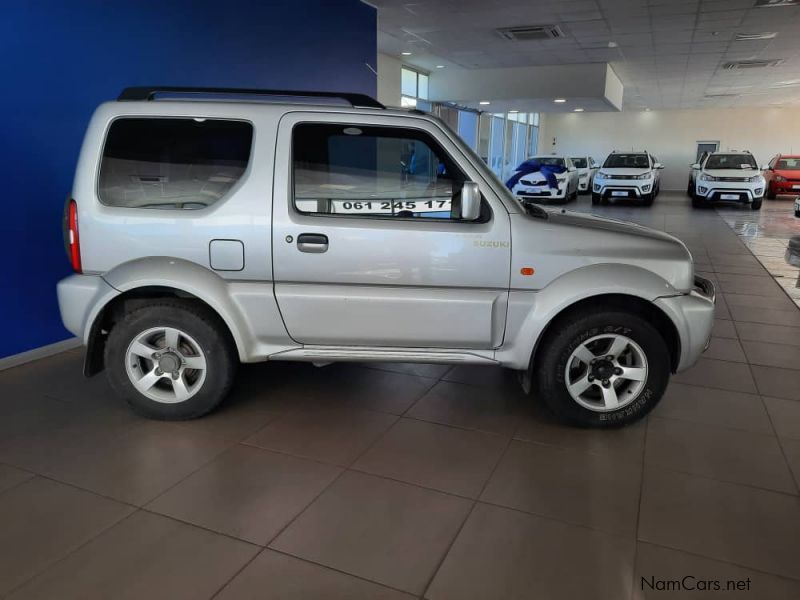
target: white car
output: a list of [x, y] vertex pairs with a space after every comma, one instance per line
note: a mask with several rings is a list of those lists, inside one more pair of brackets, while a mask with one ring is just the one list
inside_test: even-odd
[[652, 204], [660, 189], [660, 170], [665, 167], [652, 155], [646, 151], [636, 152], [620, 152], [614, 151], [606, 159], [603, 165], [594, 176], [592, 187], [592, 205], [607, 203], [610, 198], [639, 199], [647, 206]]
[[590, 192], [593, 178], [599, 166], [595, 160], [590, 156], [586, 155], [587, 156], [571, 157], [571, 159], [578, 172], [578, 191], [582, 194]]
[[762, 204], [765, 188], [765, 180], [752, 154], [748, 152], [727, 151], [729, 152], [713, 152], [701, 159], [703, 163], [696, 163], [692, 165], [691, 177], [688, 190], [695, 208], [699, 208], [718, 201], [748, 203], [753, 210], [759, 210]]
[[569, 157], [553, 155], [531, 156], [517, 167], [511, 177], [507, 182], [507, 186], [520, 201], [528, 202], [552, 200], [565, 202], [576, 199], [578, 194], [578, 171]]

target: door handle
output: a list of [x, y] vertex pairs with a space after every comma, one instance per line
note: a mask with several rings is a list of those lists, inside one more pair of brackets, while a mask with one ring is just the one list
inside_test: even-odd
[[298, 235], [297, 241], [298, 251], [310, 253], [323, 253], [327, 251], [328, 247], [328, 237], [323, 234], [317, 234], [306, 233]]

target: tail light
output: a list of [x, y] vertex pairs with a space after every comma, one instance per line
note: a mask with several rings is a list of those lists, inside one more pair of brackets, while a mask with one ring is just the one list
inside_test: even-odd
[[67, 204], [65, 217], [65, 244], [72, 268], [77, 273], [82, 273], [79, 232], [78, 225], [78, 217], [77, 204], [74, 199], [70, 199]]

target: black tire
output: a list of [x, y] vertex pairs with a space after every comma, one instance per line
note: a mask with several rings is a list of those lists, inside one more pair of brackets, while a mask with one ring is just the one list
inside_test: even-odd
[[691, 179], [687, 187], [687, 194], [690, 198], [694, 199], [694, 187], [691, 181]]
[[[177, 299], [158, 299], [151, 304], [132, 311], [114, 325], [109, 334], [105, 349], [105, 366], [109, 382], [116, 393], [124, 398], [133, 410], [144, 417], [161, 420], [184, 420], [200, 417], [214, 409], [226, 396], [233, 382], [238, 360], [234, 345], [225, 327], [213, 313], [194, 303]], [[133, 340], [146, 330], [160, 327], [172, 327], [192, 337], [201, 348], [206, 360], [205, 378], [197, 392], [186, 400], [172, 403], [160, 402], [146, 396], [135, 387], [128, 375], [126, 365], [126, 353]]]
[[704, 200], [701, 198], [693, 194], [692, 199], [692, 206], [695, 208], [701, 209], [706, 207], [707, 206]]
[[760, 198], [752, 201], [750, 206], [751, 210], [760, 210], [762, 205], [762, 199]]
[[600, 194], [592, 192], [592, 205], [599, 205], [601, 202], [601, 198]]
[[655, 192], [648, 194], [644, 194], [642, 197], [642, 204], [645, 206], [652, 206], [655, 196]]
[[794, 211], [794, 215], [796, 218], [800, 218], [800, 211], [796, 210]]
[[[660, 334], [648, 321], [637, 314], [612, 306], [600, 306], [574, 314], [553, 324], [554, 329], [548, 333], [537, 353], [535, 362], [532, 366], [534, 377], [533, 396], [543, 401], [554, 415], [565, 422], [585, 427], [605, 428], [622, 426], [639, 420], [654, 408], [666, 390], [671, 369], [670, 355], [666, 342]], [[648, 369], [644, 385], [634, 399], [619, 409], [606, 412], [594, 411], [579, 404], [570, 394], [566, 385], [566, 372], [567, 362], [575, 349], [589, 339], [605, 333], [623, 334], [639, 345], [647, 359]]]
[[771, 184], [770, 184], [767, 189], [766, 197], [770, 200], [775, 200], [777, 196]]

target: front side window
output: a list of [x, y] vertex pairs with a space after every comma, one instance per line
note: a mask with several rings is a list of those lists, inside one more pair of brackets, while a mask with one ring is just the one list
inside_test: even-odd
[[189, 118], [149, 118], [131, 117], [117, 119], [110, 126], [104, 146], [99, 175], [99, 199], [105, 205], [114, 207], [193, 210], [211, 206], [223, 198], [244, 174], [250, 158], [253, 130], [251, 123], [229, 120]]
[[424, 218], [455, 219], [460, 212], [459, 195], [466, 177], [450, 158], [428, 134], [418, 130], [384, 127], [305, 123], [296, 125], [293, 132], [293, 178], [295, 207], [300, 213], [364, 216], [394, 218]]
[[743, 154], [710, 154], [705, 165], [705, 169], [758, 169], [755, 160], [751, 155]]
[[648, 156], [642, 153], [632, 154], [626, 154], [616, 153], [608, 156], [603, 166], [605, 168], [630, 168], [645, 169], [650, 168], [650, 162]]

